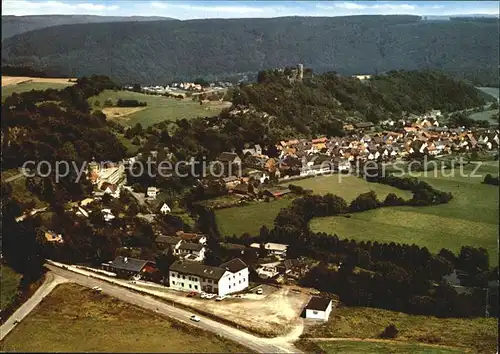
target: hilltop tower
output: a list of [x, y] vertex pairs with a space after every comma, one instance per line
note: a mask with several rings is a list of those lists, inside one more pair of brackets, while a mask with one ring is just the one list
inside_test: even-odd
[[302, 81], [303, 77], [304, 70], [303, 68], [303, 64], [298, 64], [297, 67], [297, 71], [298, 71], [297, 75], [297, 79], [300, 81]]

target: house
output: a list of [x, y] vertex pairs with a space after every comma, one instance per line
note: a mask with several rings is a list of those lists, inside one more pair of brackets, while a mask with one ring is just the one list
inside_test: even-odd
[[146, 194], [146, 198], [150, 200], [155, 200], [159, 192], [158, 188], [154, 187], [148, 187], [147, 190]]
[[177, 232], [176, 231], [176, 235], [182, 239], [184, 241], [194, 243], [198, 243], [204, 245], [206, 244], [207, 240], [207, 239], [206, 235], [194, 233], [187, 233], [181, 230]]
[[312, 296], [305, 308], [305, 318], [310, 319], [319, 319], [324, 321], [328, 321], [329, 317], [332, 310], [332, 300], [327, 298], [317, 297], [319, 296]]
[[106, 194], [107, 194], [114, 198], [118, 198], [120, 195], [120, 186], [115, 184], [112, 184], [108, 182], [103, 182], [100, 188], [103, 193]]
[[181, 242], [181, 244], [174, 250], [174, 254], [178, 255], [183, 258], [186, 258], [192, 261], [199, 262], [203, 261], [205, 257], [205, 250], [206, 252], [205, 246], [199, 243]]
[[160, 235], [160, 236], [156, 237], [155, 242], [157, 246], [161, 249], [169, 248], [172, 249], [174, 254], [177, 254], [176, 251], [180, 245], [183, 241], [181, 237]]
[[225, 187], [229, 190], [231, 190], [241, 183], [240, 179], [238, 177], [234, 176], [229, 176], [221, 179]]
[[166, 214], [171, 212], [171, 208], [169, 207], [167, 203], [163, 203], [163, 204], [160, 209], [160, 213], [165, 214]]
[[108, 222], [116, 218], [115, 217], [112, 213], [111, 210], [111, 209], [102, 209], [101, 212], [105, 221]]
[[361, 122], [357, 123], [354, 123], [355, 130], [356, 129], [360, 131], [373, 131], [374, 129], [374, 124], [370, 122]]
[[172, 264], [169, 270], [169, 284], [172, 289], [183, 291], [192, 291], [212, 293], [222, 296], [232, 293], [242, 291], [248, 287], [248, 267], [241, 259], [236, 258], [217, 267], [204, 265], [199, 263], [188, 261], [177, 261]]
[[237, 169], [241, 168], [242, 161], [235, 152], [224, 152], [219, 155], [217, 162], [222, 163], [223, 171], [225, 175], [232, 175], [232, 171], [236, 168]]
[[50, 230], [44, 230], [43, 233], [44, 238], [47, 242], [52, 243], [63, 243], [64, 241], [61, 234], [57, 234], [54, 232]]
[[114, 260], [107, 263], [103, 263], [102, 266], [103, 269], [117, 274], [117, 276], [127, 278], [134, 276], [135, 277], [141, 277], [145, 276], [147, 278], [153, 273], [157, 270], [155, 262], [133, 258], [128, 257], [118, 256]]
[[[264, 249], [270, 253], [275, 255], [284, 257], [286, 256], [286, 252], [288, 248], [288, 245], [276, 243], [272, 243], [271, 242], [264, 244]], [[249, 247], [254, 248], [260, 249], [261, 245], [258, 243], [252, 243]]]

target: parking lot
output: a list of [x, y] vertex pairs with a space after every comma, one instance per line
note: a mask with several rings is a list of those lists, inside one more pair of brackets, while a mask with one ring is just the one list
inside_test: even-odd
[[[135, 285], [152, 291], [165, 298], [190, 307], [198, 308], [207, 313], [223, 318], [243, 327], [261, 333], [276, 336], [285, 334], [291, 331], [300, 321], [300, 315], [309, 298], [309, 293], [304, 291], [300, 292], [291, 291], [290, 287], [283, 287], [281, 288], [263, 284], [250, 289], [250, 291], [237, 295], [229, 296], [221, 301], [216, 301], [215, 297], [211, 299], [203, 299], [198, 295], [194, 297], [188, 297], [188, 292], [181, 292], [164, 288], [154, 287], [137, 283]], [[256, 294], [258, 288], [262, 288], [262, 295]]]

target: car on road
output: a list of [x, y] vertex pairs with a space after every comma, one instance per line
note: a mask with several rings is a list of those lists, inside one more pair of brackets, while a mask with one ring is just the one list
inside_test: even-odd
[[194, 315], [193, 314], [190, 318], [190, 320], [196, 322], [200, 322], [201, 320], [198, 316]]
[[91, 289], [97, 292], [101, 292], [102, 290], [102, 288], [95, 286]]
[[218, 296], [216, 297], [216, 301], [221, 301], [225, 299], [227, 297], [223, 295], [222, 296]]
[[21, 321], [17, 320], [16, 320], [12, 323], [15, 325], [19, 323]]
[[258, 288], [260, 289], [257, 289], [256, 294], [261, 295], [263, 294], [263, 292], [262, 288]]

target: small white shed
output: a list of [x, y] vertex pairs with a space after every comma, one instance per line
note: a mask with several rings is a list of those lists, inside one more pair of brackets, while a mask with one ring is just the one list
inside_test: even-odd
[[313, 296], [308, 303], [305, 308], [305, 318], [310, 319], [318, 319], [322, 320], [327, 321], [332, 310], [332, 300], [327, 298], [317, 297], [319, 296]]

